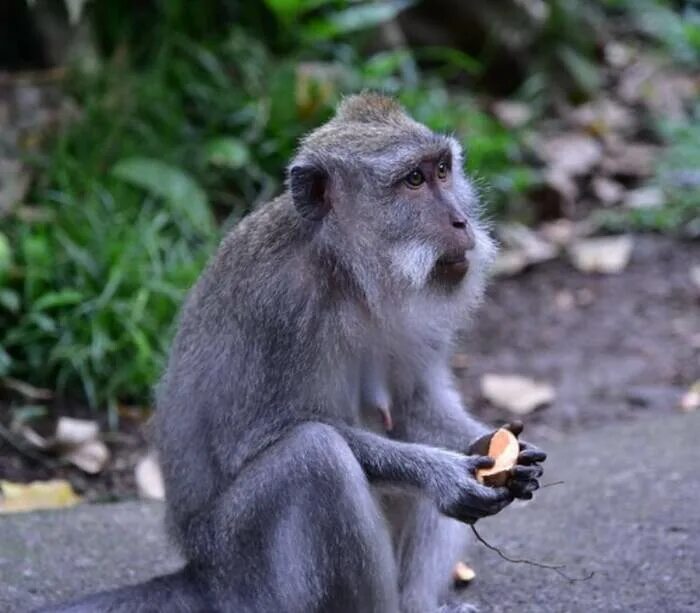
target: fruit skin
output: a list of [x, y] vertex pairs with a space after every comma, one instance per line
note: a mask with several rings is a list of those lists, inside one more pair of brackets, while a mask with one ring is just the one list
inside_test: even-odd
[[468, 450], [468, 455], [477, 455], [488, 456], [488, 452], [490, 443], [492, 438], [496, 431], [494, 431], [483, 435], [471, 444]]
[[519, 451], [519, 444], [515, 435], [509, 429], [501, 428], [493, 432], [485, 435], [472, 444], [469, 450], [469, 454], [485, 455], [493, 458], [496, 462], [492, 468], [476, 470], [476, 477], [478, 481], [492, 487], [505, 486], [511, 477], [511, 469], [516, 465]]

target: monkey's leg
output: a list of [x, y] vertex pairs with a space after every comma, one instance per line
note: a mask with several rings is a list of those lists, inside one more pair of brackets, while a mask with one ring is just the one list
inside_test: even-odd
[[191, 555], [200, 554], [200, 562], [195, 562], [212, 610], [248, 613], [283, 611], [287, 613], [397, 613], [399, 609], [395, 564], [389, 531], [384, 517], [370, 490], [366, 477], [346, 442], [332, 427], [309, 423], [297, 427], [251, 462], [212, 506], [185, 534], [192, 546]]
[[452, 583], [452, 575], [455, 564], [464, 554], [468, 539], [467, 526], [457, 521], [446, 517], [438, 512], [431, 500], [417, 496], [393, 496], [386, 501], [393, 530], [399, 576], [400, 608], [402, 613], [469, 611], [468, 605], [452, 609], [446, 603]]

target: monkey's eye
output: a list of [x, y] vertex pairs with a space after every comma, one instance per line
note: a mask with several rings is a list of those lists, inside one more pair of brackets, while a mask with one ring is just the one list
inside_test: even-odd
[[448, 173], [449, 169], [448, 165], [446, 161], [443, 160], [438, 163], [436, 174], [437, 177], [442, 180], [446, 178]]
[[406, 176], [405, 181], [408, 186], [412, 188], [416, 188], [420, 186], [425, 182], [425, 178], [421, 170], [415, 169]]

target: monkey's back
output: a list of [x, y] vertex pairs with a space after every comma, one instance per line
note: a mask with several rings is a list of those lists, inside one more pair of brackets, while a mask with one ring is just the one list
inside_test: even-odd
[[[189, 294], [182, 309], [166, 371], [158, 387], [154, 433], [163, 468], [170, 522], [177, 536], [187, 529], [188, 522], [235, 478], [247, 461], [275, 442], [294, 424], [333, 414], [334, 400], [327, 397], [329, 378], [340, 372], [343, 379], [354, 367], [320, 362], [329, 352], [324, 342], [336, 344], [339, 357], [344, 351], [331, 289], [309, 267], [311, 241], [306, 226], [300, 222], [288, 199], [283, 196], [251, 213], [224, 238], [217, 252]], [[337, 389], [337, 410], [339, 415], [359, 388], [343, 380], [331, 384]]]

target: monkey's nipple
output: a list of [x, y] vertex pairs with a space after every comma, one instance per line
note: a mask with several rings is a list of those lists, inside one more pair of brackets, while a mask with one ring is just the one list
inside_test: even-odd
[[382, 421], [383, 428], [388, 432], [392, 431], [394, 426], [392, 417], [389, 406], [378, 406], [376, 407], [380, 414]]

